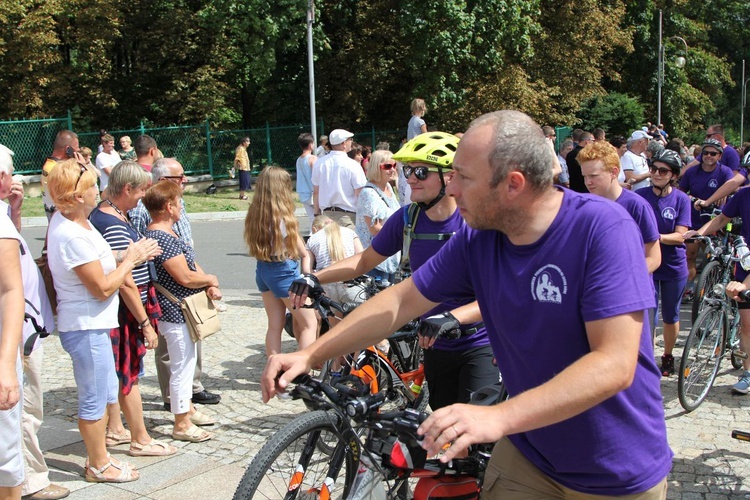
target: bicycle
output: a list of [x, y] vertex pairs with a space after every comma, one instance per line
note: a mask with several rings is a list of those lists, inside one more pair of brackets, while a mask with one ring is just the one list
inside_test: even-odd
[[[725, 297], [725, 289], [730, 277], [726, 274], [721, 283], [715, 284], [710, 294], [705, 297], [705, 307], [692, 327], [685, 343], [678, 373], [678, 395], [681, 406], [687, 411], [693, 411], [703, 402], [711, 388], [719, 371], [721, 362], [726, 352], [730, 351], [730, 361], [735, 369], [740, 369], [746, 354], [739, 349], [739, 330], [740, 320], [737, 303]], [[750, 291], [741, 292], [742, 299], [750, 300]], [[732, 255], [729, 259], [733, 262], [740, 261], [739, 257]], [[743, 239], [738, 236], [734, 241]]]
[[[726, 224], [724, 231], [712, 237], [694, 237], [706, 244], [705, 256], [707, 261], [702, 270], [696, 283], [694, 298], [692, 302], [691, 319], [694, 324], [698, 316], [705, 306], [705, 299], [711, 292], [715, 284], [725, 282], [732, 276], [733, 270], [731, 256], [735, 254], [735, 249], [730, 235], [735, 234], [740, 225], [733, 220]], [[712, 218], [721, 213], [720, 209], [715, 209], [709, 214]]]
[[[320, 409], [299, 417], [278, 431], [258, 453], [247, 469], [234, 495], [235, 500], [251, 498], [292, 499], [405, 498], [413, 485], [416, 500], [424, 500], [423, 489], [429, 489], [437, 483], [461, 490], [467, 499], [478, 498], [485, 470], [494, 444], [481, 444], [470, 447], [467, 456], [444, 464], [435, 458], [428, 459], [415, 430], [428, 415], [415, 409], [381, 412], [385, 397], [383, 393], [371, 394], [367, 384], [357, 377], [341, 378], [330, 383], [307, 376], [295, 380], [296, 386], [290, 391], [293, 398], [307, 401]], [[501, 401], [506, 395], [495, 387], [482, 391], [472, 400], [473, 404], [491, 405]], [[318, 443], [320, 439], [332, 441], [333, 451], [323, 452]]]
[[[385, 392], [389, 408], [403, 409], [407, 407], [425, 409], [429, 401], [429, 390], [424, 379], [423, 356], [418, 337], [419, 320], [413, 320], [400, 328], [386, 339], [388, 347], [387, 353], [375, 346], [370, 346], [355, 355], [345, 357], [341, 371], [333, 371], [333, 360], [327, 361], [321, 368], [318, 378], [327, 380], [331, 377], [354, 374], [366, 380], [370, 384], [372, 393]], [[310, 295], [311, 304], [305, 306], [316, 310], [323, 321], [327, 323], [329, 318], [335, 315], [334, 311], [338, 311], [344, 317], [358, 306], [353, 303], [337, 303], [321, 293]], [[364, 276], [354, 280], [357, 286], [361, 286], [364, 292], [371, 296], [388, 286], [368, 276]]]

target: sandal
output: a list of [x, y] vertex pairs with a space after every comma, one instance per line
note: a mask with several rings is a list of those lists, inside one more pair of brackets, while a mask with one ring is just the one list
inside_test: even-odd
[[123, 433], [119, 434], [109, 431], [106, 434], [105, 441], [107, 447], [112, 447], [124, 444], [130, 443], [132, 438], [129, 430], [125, 429]]
[[[122, 483], [134, 481], [140, 478], [139, 477], [138, 473], [131, 468], [126, 462], [120, 462], [120, 465], [113, 463], [111, 460], [102, 467], [98, 469], [92, 466], [88, 466], [85, 473], [85, 479], [87, 482], [102, 483]], [[111, 467], [113, 467], [121, 472], [117, 477], [111, 478], [104, 475], [104, 472]], [[90, 471], [93, 475], [89, 475]]]
[[197, 426], [205, 426], [212, 425], [216, 424], [217, 420], [197, 410], [192, 414], [190, 415], [190, 419], [193, 424]]
[[150, 443], [144, 445], [137, 442], [132, 442], [131, 445], [129, 452], [128, 450], [129, 455], [136, 457], [151, 456], [167, 456], [174, 455], [178, 449], [163, 442], [152, 439]]
[[214, 434], [205, 431], [194, 425], [184, 432], [173, 431], [172, 436], [175, 440], [191, 442], [195, 443], [202, 442], [212, 439], [214, 436]]

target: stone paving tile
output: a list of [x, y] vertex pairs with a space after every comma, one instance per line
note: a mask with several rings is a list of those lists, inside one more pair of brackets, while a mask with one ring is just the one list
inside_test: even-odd
[[[259, 380], [265, 362], [264, 347], [266, 320], [259, 294], [236, 290], [224, 290], [228, 312], [221, 314], [223, 331], [204, 342], [203, 382], [208, 390], [222, 394], [220, 405], [202, 406], [201, 410], [218, 418], [219, 423], [210, 429], [217, 437], [206, 443], [175, 442], [171, 439], [172, 415], [163, 411], [152, 356], [146, 357], [146, 376], [140, 381], [144, 404], [144, 417], [153, 437], [170, 442], [181, 449], [175, 457], [150, 461], [137, 458], [143, 479], [123, 485], [92, 485], [85, 483], [80, 475], [83, 458], [83, 444], [69, 435], [74, 432], [77, 401], [70, 359], [62, 349], [56, 336], [49, 337], [45, 345], [45, 412], [48, 417], [41, 439], [52, 469], [52, 479], [74, 489], [70, 497], [75, 500], [91, 498], [179, 498], [192, 497], [229, 498], [245, 467], [274, 432], [305, 409], [300, 402], [275, 400], [266, 405], [261, 402]], [[731, 395], [730, 387], [736, 381], [737, 371], [725, 360], [715, 385], [705, 402], [694, 412], [686, 413], [678, 403], [676, 378], [664, 379], [661, 385], [671, 446], [675, 454], [668, 495], [669, 499], [750, 499], [750, 443], [732, 440], [729, 433], [735, 428], [750, 430], [750, 397]], [[284, 349], [291, 352], [296, 346], [292, 338], [284, 337]], [[127, 445], [113, 449], [118, 457], [124, 457]], [[688, 332], [682, 331], [675, 357]], [[65, 432], [64, 440], [54, 439], [54, 432]], [[661, 339], [657, 338], [656, 353], [661, 354]]]

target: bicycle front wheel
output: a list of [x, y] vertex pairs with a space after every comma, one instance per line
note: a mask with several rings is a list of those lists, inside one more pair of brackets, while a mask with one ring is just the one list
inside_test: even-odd
[[692, 304], [691, 319], [694, 325], [705, 304], [704, 298], [711, 295], [714, 285], [721, 282], [722, 269], [718, 261], [712, 260], [705, 265], [698, 279]]
[[341, 439], [341, 417], [334, 412], [318, 410], [300, 416], [278, 431], [258, 453], [245, 472], [233, 498], [237, 500], [256, 499], [291, 499], [317, 498], [324, 485], [329, 491], [332, 499], [345, 499], [356, 475], [358, 464], [345, 439]]
[[692, 411], [702, 403], [712, 386], [719, 370], [724, 351], [727, 327], [725, 315], [721, 309], [715, 308], [710, 308], [703, 311], [699, 316], [689, 334], [682, 355], [678, 377], [678, 395], [680, 403], [685, 410]]

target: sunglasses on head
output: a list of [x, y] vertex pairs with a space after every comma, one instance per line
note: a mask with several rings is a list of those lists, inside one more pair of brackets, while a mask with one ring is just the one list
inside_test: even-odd
[[87, 168], [86, 166], [79, 164], [80, 169], [79, 176], [76, 182], [74, 191], [77, 191], [79, 186], [80, 181], [84, 173], [86, 173], [88, 169]]
[[705, 151], [704, 150], [703, 155], [712, 157], [715, 156], [719, 156], [721, 153], [717, 151]]
[[413, 173], [418, 180], [425, 180], [430, 172], [437, 172], [437, 170], [433, 170], [427, 167], [421, 166], [420, 167], [404, 166], [403, 169], [404, 175], [406, 179], [410, 178]]
[[396, 163], [385, 163], [380, 166], [380, 168], [383, 170], [391, 170], [395, 168], [396, 167]]
[[664, 176], [671, 172], [671, 168], [663, 167], [651, 166], [650, 169], [651, 172], [654, 173], [658, 172], [660, 176], [661, 175]]

